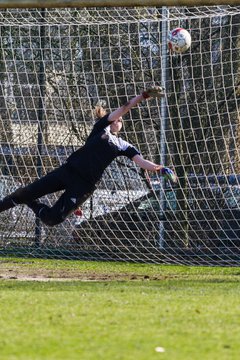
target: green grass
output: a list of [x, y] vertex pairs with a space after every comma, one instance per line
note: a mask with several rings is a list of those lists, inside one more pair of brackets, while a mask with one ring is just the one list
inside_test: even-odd
[[[92, 262], [0, 258], [0, 274], [17, 272], [25, 275], [40, 274], [53, 278], [48, 282], [34, 281], [0, 280], [0, 358], [9, 360], [14, 359], [49, 360], [53, 359], [110, 360], [153, 360], [158, 359], [177, 360], [220, 359], [233, 360], [239, 358], [240, 309], [239, 305], [240, 287], [239, 280], [240, 268], [218, 268], [188, 267]], [[112, 280], [88, 282], [78, 280], [56, 281], [52, 279], [62, 273], [75, 279], [83, 274], [85, 279], [93, 277], [102, 279], [107, 274], [112, 274]], [[156, 352], [156, 347], [164, 347], [165, 353]]]

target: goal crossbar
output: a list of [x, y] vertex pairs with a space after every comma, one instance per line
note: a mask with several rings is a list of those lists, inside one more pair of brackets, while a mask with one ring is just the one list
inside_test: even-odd
[[13, 1], [5, 0], [0, 0], [0, 8], [68, 8], [100, 7], [124, 7], [147, 6], [145, 7], [154, 6], [201, 6], [220, 5], [224, 5], [227, 3], [229, 5], [236, 5], [240, 4], [240, 0], [229, 0], [226, 2], [226, 0], [131, 0], [133, 1], [125, 0], [117, 0], [113, 2], [112, 0], [40, 0], [11, 0]]

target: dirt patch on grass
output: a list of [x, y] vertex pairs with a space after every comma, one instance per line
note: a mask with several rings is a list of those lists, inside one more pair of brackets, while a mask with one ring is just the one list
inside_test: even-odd
[[137, 280], [135, 281], [162, 280], [167, 277], [160, 275], [159, 276], [153, 275], [155, 276], [141, 274], [129, 273], [108, 273], [92, 271], [85, 271], [62, 269], [48, 269], [41, 267], [35, 268], [37, 267], [31, 268], [33, 262], [29, 261], [19, 263], [12, 261], [0, 261], [0, 279], [10, 280], [33, 281], [96, 281], [132, 281]]
[[0, 269], [0, 279], [11, 279], [35, 281], [70, 281], [74, 280], [85, 281], [115, 281], [150, 280], [162, 280], [166, 277], [160, 276], [153, 276], [133, 274], [119, 273], [106, 274], [102, 273], [92, 272], [73, 272], [64, 270], [58, 271], [48, 271], [40, 269], [36, 272], [37, 271], [26, 271], [26, 269], [22, 271], [18, 269], [12, 270], [14, 269], [4, 270]]
[[27, 280], [32, 281], [78, 281], [76, 280], [83, 281], [115, 281], [150, 280], [162, 280], [166, 277], [160, 276], [154, 276], [152, 277], [147, 275], [129, 274], [105, 274], [94, 272], [86, 272], [81, 273], [77, 272], [72, 273], [64, 270], [60, 272], [46, 271], [39, 270], [38, 273], [29, 271], [9, 270], [4, 271], [0, 270], [0, 279], [9, 279], [27, 281]]
[[110, 275], [96, 274], [98, 273], [92, 274], [83, 274], [71, 276], [57, 276], [53, 276], [45, 275], [47, 276], [39, 275], [34, 275], [36, 274], [31, 275], [15, 273], [10, 275], [5, 273], [0, 275], [0, 279], [9, 280], [32, 281], [45, 281], [43, 282], [50, 281], [90, 281], [94, 282], [123, 281], [128, 281], [139, 280], [143, 281], [150, 280], [163, 280], [163, 277], [151, 277], [147, 276], [137, 275], [132, 276], [128, 274], [116, 274]]

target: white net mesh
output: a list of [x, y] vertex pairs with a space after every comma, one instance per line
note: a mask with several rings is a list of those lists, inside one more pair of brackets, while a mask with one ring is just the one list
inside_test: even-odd
[[[94, 195], [83, 206], [84, 216], [80, 218], [73, 215], [62, 224], [53, 228], [48, 228], [38, 222], [28, 207], [20, 206], [0, 214], [1, 240], [1, 252], [75, 258], [128, 260], [152, 262], [211, 265], [239, 265], [240, 182], [239, 161], [240, 129], [239, 107], [240, 91], [240, 18], [238, 6], [191, 7], [193, 8], [109, 8], [32, 10], [22, 9], [0, 10], [0, 121], [1, 133], [0, 161], [1, 167], [0, 191], [2, 198], [21, 185], [27, 184], [63, 163], [69, 154], [83, 144], [94, 123], [93, 108], [100, 100], [110, 112], [153, 83], [162, 83], [166, 76], [166, 108], [158, 101], [152, 100], [142, 103], [125, 117], [122, 136], [137, 147], [146, 158], [155, 162], [165, 159], [165, 165], [174, 167], [179, 177], [179, 186], [172, 188], [170, 184], [161, 182], [150, 173], [151, 183], [131, 161], [121, 158], [110, 165]], [[192, 37], [192, 46], [185, 54], [176, 56], [166, 53], [166, 29], [180, 27], [188, 29]], [[60, 194], [54, 194], [43, 199], [47, 203], [53, 203]]]

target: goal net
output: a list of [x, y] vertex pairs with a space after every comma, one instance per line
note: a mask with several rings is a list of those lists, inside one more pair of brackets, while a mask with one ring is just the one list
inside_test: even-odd
[[[161, 101], [153, 99], [142, 103], [125, 116], [122, 137], [137, 147], [145, 158], [175, 168], [180, 183], [175, 187], [151, 173], [146, 175], [128, 159], [119, 158], [108, 167], [96, 191], [84, 205], [82, 218], [73, 214], [62, 224], [49, 229], [40, 223], [26, 206], [19, 206], [0, 214], [0, 253], [39, 256], [43, 255], [84, 259], [120, 260], [163, 263], [214, 265], [240, 265], [240, 120], [239, 111], [240, 89], [240, 6], [205, 7], [135, 8], [44, 9], [5, 9], [0, 11], [0, 194], [2, 198], [19, 187], [29, 183], [62, 164], [73, 151], [83, 145], [94, 123], [94, 107], [101, 103], [109, 112], [117, 108], [152, 84], [163, 84], [166, 90], [166, 99]], [[191, 33], [192, 47], [182, 55], [170, 54], [167, 47], [167, 32], [175, 27], [183, 27]], [[60, 194], [51, 194], [42, 200], [47, 204], [52, 204]]]

